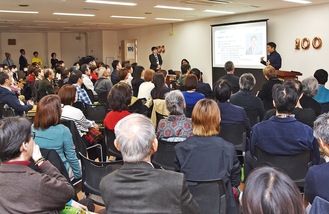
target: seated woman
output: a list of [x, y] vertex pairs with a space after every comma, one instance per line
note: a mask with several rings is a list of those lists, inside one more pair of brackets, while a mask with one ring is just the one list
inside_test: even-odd
[[34, 123], [32, 129], [36, 134], [35, 140], [36, 144], [40, 146], [40, 148], [51, 149], [55, 149], [63, 162], [70, 176], [70, 168], [73, 170], [74, 178], [78, 179], [81, 178], [81, 169], [78, 161], [76, 152], [74, 146], [71, 133], [69, 129], [65, 125], [60, 124], [60, 120], [62, 111], [60, 99], [58, 95], [47, 95], [40, 100], [37, 107], [36, 114], [34, 119]]
[[158, 139], [162, 137], [181, 137], [186, 138], [192, 136], [193, 136], [192, 129], [192, 124], [191, 119], [186, 117], [184, 113], [185, 103], [184, 97], [182, 93], [178, 90], [174, 90], [166, 94], [165, 100], [166, 104], [166, 106], [169, 112], [169, 116], [167, 118], [163, 119], [160, 120], [157, 127], [157, 137]]
[[154, 71], [151, 69], [149, 69], [144, 72], [144, 82], [140, 85], [138, 93], [138, 97], [139, 99], [144, 98], [148, 100], [151, 99], [151, 91], [154, 87], [154, 84], [152, 82], [154, 75]]
[[187, 90], [183, 92], [183, 93], [186, 104], [186, 115], [191, 118], [191, 114], [195, 104], [200, 100], [206, 97], [202, 94], [195, 91], [198, 85], [198, 81], [197, 77], [193, 74], [190, 74], [186, 76], [184, 83], [184, 88]]
[[152, 99], [163, 99], [165, 98], [165, 94], [169, 92], [170, 90], [165, 83], [165, 79], [164, 74], [160, 71], [155, 74], [153, 78], [153, 82], [155, 87], [151, 90], [151, 93]]
[[117, 123], [119, 121], [126, 116], [127, 116], [132, 113], [128, 112], [128, 107], [131, 101], [132, 95], [131, 89], [129, 85], [125, 83], [119, 82], [113, 86], [108, 96], [108, 100], [111, 110], [106, 116], [104, 120], [104, 126], [108, 129], [113, 131], [115, 126]]
[[315, 112], [317, 117], [318, 116], [321, 114], [321, 105], [315, 100], [313, 98], [318, 92], [319, 84], [317, 80], [313, 77], [308, 77], [302, 81], [303, 96], [302, 97], [300, 100], [300, 105], [301, 103], [302, 108], [312, 108]]
[[176, 170], [184, 173], [187, 180], [199, 180], [222, 179], [227, 185], [228, 194], [229, 198], [227, 206], [227, 210], [233, 211], [238, 209], [238, 205], [233, 195], [232, 187], [236, 188], [240, 185], [241, 177], [241, 169], [239, 161], [237, 157], [234, 145], [224, 140], [218, 136], [220, 128], [220, 111], [215, 101], [208, 99], [202, 99], [196, 104], [192, 113], [193, 136], [180, 143], [175, 146], [177, 160], [176, 161]]
[[303, 200], [298, 188], [290, 178], [284, 173], [274, 168], [268, 167], [262, 167], [253, 171], [249, 176], [246, 182], [242, 198], [242, 209], [244, 214], [251, 214], [255, 213], [259, 214], [274, 213], [278, 214], [299, 213], [299, 214], [306, 213], [303, 207]]
[[145, 81], [141, 78], [143, 75], [143, 73], [145, 70], [143, 66], [138, 66], [140, 65], [136, 66], [134, 70], [132, 75], [133, 77], [132, 81], [131, 82], [132, 87], [133, 91], [133, 96], [136, 97], [138, 96], [139, 89], [140, 85]]
[[[75, 124], [77, 128], [87, 147], [91, 146], [90, 145], [84, 137], [85, 136], [84, 134], [88, 132], [90, 128], [94, 128], [98, 130], [99, 130], [99, 126], [93, 121], [86, 119], [83, 113], [79, 108], [73, 107], [73, 103], [76, 102], [77, 98], [77, 94], [76, 87], [72, 85], [66, 84], [68, 85], [65, 85], [59, 90], [58, 94], [59, 98], [60, 96], [61, 102], [64, 106], [62, 109], [61, 119], [74, 121]], [[96, 149], [98, 148], [88, 149], [89, 158], [95, 160], [93, 159], [99, 158], [99, 160], [101, 160], [97, 150]], [[105, 144], [103, 140], [96, 142], [96, 144], [101, 144], [103, 148], [102, 147], [103, 153], [103, 157], [106, 157], [106, 151], [107, 149]]]

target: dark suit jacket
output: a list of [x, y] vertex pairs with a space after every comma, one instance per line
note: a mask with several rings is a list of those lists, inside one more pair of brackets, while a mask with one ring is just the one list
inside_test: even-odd
[[52, 84], [50, 83], [48, 79], [45, 78], [41, 80], [39, 84], [38, 93], [38, 101], [43, 97], [49, 94], [55, 94]]
[[31, 105], [21, 105], [18, 98], [17, 97], [13, 92], [4, 87], [0, 86], [0, 103], [7, 104], [7, 105], [15, 110], [15, 114], [19, 116], [23, 115], [24, 111], [28, 111], [32, 109], [34, 107]]
[[227, 74], [220, 78], [221, 79], [225, 80], [232, 86], [232, 90], [234, 94], [235, 93], [239, 91], [239, 77], [238, 77], [233, 74]]
[[25, 57], [21, 55], [19, 58], [20, 71], [21, 70], [25, 69], [23, 68], [26, 67], [28, 63], [26, 58]]
[[258, 97], [262, 100], [264, 107], [265, 111], [267, 111], [274, 108], [273, 103], [272, 93], [272, 89], [275, 84], [279, 84], [283, 83], [276, 77], [272, 78], [271, 78], [265, 83], [264, 83], [261, 89], [258, 94]]
[[198, 85], [196, 89], [196, 92], [204, 94], [205, 97], [208, 98], [213, 98], [212, 90], [209, 84], [207, 83], [203, 83], [205, 82], [198, 81]]
[[[157, 66], [158, 66], [156, 58], [153, 53], [149, 55], [149, 60], [151, 64], [150, 67], [150, 69], [154, 69], [152, 70], [157, 71]], [[158, 59], [159, 61], [159, 65], [161, 66], [163, 62], [162, 59], [161, 55], [159, 54], [157, 54]]]
[[155, 169], [147, 162], [131, 163], [125, 162], [121, 169], [115, 171], [106, 176], [101, 180], [100, 187], [102, 197], [106, 206], [107, 213], [192, 213], [199, 213], [199, 208], [189, 191], [183, 174], [165, 170]]

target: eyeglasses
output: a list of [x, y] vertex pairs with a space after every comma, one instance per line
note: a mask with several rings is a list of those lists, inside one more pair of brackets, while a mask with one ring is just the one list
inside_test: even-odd
[[37, 132], [31, 132], [31, 138], [35, 139], [36, 133]]

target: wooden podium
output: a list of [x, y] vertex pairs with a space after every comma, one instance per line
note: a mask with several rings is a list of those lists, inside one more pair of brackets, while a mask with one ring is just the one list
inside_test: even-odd
[[298, 76], [302, 76], [302, 73], [295, 71], [290, 71], [276, 70], [277, 77], [280, 79], [286, 81], [284, 80], [293, 79], [298, 79]]

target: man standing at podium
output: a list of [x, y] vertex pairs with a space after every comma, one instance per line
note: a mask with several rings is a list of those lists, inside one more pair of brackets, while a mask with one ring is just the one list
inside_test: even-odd
[[281, 68], [282, 60], [280, 55], [276, 50], [276, 44], [273, 42], [268, 42], [267, 45], [267, 52], [270, 54], [267, 57], [267, 61], [264, 61], [264, 57], [261, 57], [259, 62], [266, 66], [269, 65], [273, 66], [276, 70], [279, 70]]

